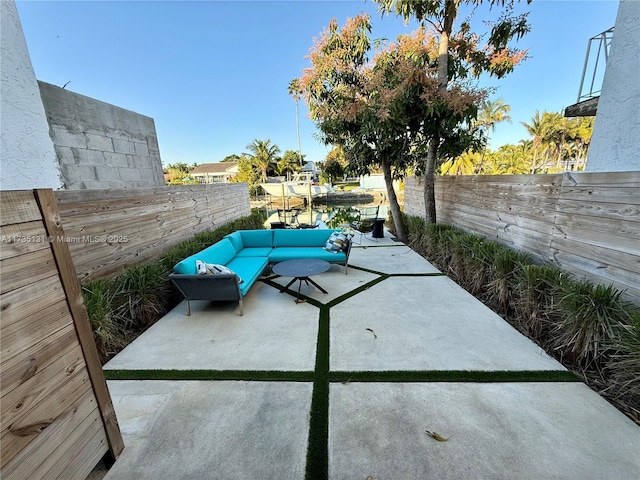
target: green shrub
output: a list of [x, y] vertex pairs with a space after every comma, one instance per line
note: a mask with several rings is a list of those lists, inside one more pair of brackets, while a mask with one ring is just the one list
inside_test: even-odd
[[529, 265], [533, 263], [531, 256], [527, 254], [513, 250], [502, 245], [495, 253], [490, 271], [490, 280], [488, 284], [488, 291], [490, 295], [491, 303], [493, 306], [506, 314], [512, 313], [518, 290], [517, 285], [517, 272], [525, 265]]
[[538, 339], [542, 345], [548, 341], [551, 328], [560, 321], [558, 303], [563, 284], [567, 279], [567, 275], [557, 267], [552, 266], [531, 264], [522, 266], [517, 273], [518, 300], [515, 307], [522, 331], [530, 336]]
[[611, 356], [607, 366], [611, 372], [611, 377], [613, 381], [613, 385], [614, 393], [620, 396], [630, 395], [636, 397], [640, 396], [640, 313], [635, 312], [631, 315], [628, 324], [621, 324], [617, 330], [615, 338], [610, 347], [616, 351]]
[[478, 240], [472, 244], [471, 249], [468, 253], [467, 258], [467, 268], [472, 274], [472, 278], [467, 282], [470, 293], [481, 298], [486, 298], [488, 286], [492, 274], [493, 260], [500, 245], [495, 242], [487, 240], [478, 236]]
[[150, 263], [131, 267], [115, 280], [119, 283], [121, 301], [118, 306], [118, 315], [125, 320], [125, 327], [134, 330], [141, 330], [147, 328], [165, 314], [169, 306], [167, 302], [167, 294], [169, 290], [168, 270], [160, 263]]
[[631, 305], [622, 299], [623, 291], [617, 289], [610, 285], [595, 285], [588, 281], [564, 282], [559, 305], [562, 319], [554, 328], [556, 348], [584, 366], [594, 361], [599, 362], [602, 356], [607, 352], [615, 339], [618, 326], [627, 325], [631, 317]]
[[82, 286], [82, 292], [85, 306], [100, 358], [103, 362], [126, 345], [126, 330], [123, 326], [114, 309], [115, 299], [119, 294], [116, 284], [113, 280], [94, 280]]

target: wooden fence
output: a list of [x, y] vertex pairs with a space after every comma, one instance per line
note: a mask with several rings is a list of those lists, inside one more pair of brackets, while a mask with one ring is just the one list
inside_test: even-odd
[[169, 247], [198, 233], [250, 214], [248, 187], [246, 183], [237, 183], [108, 190], [93, 190], [59, 191], [54, 192], [76, 271], [81, 281], [114, 276], [130, 266], [158, 256]]
[[[586, 278], [597, 283], [610, 284], [627, 291], [627, 298], [640, 305], [640, 172], [616, 172], [612, 173], [573, 173], [542, 175], [444, 176], [436, 178], [436, 207], [438, 222], [455, 225], [467, 231], [486, 236], [517, 249], [531, 253], [535, 258], [558, 266], [580, 278]], [[405, 184], [405, 213], [424, 217], [423, 185], [418, 178], [408, 178]]]
[[52, 190], [0, 192], [0, 267], [2, 274], [0, 286], [0, 374], [1, 450], [0, 475], [2, 479], [84, 479], [107, 452], [113, 461], [123, 449], [122, 440], [82, 299], [80, 287], [68, 249]]

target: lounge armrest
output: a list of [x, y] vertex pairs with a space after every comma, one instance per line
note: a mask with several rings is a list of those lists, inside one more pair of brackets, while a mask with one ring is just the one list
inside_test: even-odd
[[194, 275], [178, 274], [172, 273], [168, 277], [184, 297], [187, 303], [187, 315], [190, 315], [190, 309], [189, 300], [196, 300], [223, 301], [238, 301], [240, 306], [240, 311], [242, 316], [242, 297], [238, 282], [238, 277], [234, 274], [200, 275]]

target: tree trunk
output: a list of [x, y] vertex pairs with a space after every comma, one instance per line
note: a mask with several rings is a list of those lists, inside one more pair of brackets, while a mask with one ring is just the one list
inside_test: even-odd
[[436, 213], [435, 192], [435, 169], [437, 154], [437, 147], [439, 139], [433, 138], [430, 143], [427, 155], [424, 177], [424, 188], [423, 193], [424, 197], [426, 221], [428, 223], [437, 223]]
[[[445, 0], [445, 12], [442, 31], [440, 32], [440, 36], [438, 48], [438, 60], [437, 64], [438, 90], [439, 94], [446, 94], [448, 87], [448, 73], [449, 39], [457, 13], [460, 0]], [[436, 223], [435, 184], [435, 172], [437, 161], [437, 153], [440, 140], [440, 136], [436, 133], [430, 140], [425, 167], [424, 180], [424, 195], [426, 223]]]
[[384, 155], [380, 160], [383, 172], [391, 212], [396, 232], [396, 237], [402, 242], [406, 243], [407, 240], [400, 208], [394, 188], [390, 162], [388, 156]]

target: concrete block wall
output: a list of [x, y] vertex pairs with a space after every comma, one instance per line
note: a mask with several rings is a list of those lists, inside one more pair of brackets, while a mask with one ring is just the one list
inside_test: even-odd
[[40, 91], [59, 165], [64, 190], [154, 187], [165, 185], [154, 120], [149, 117], [39, 81]]

